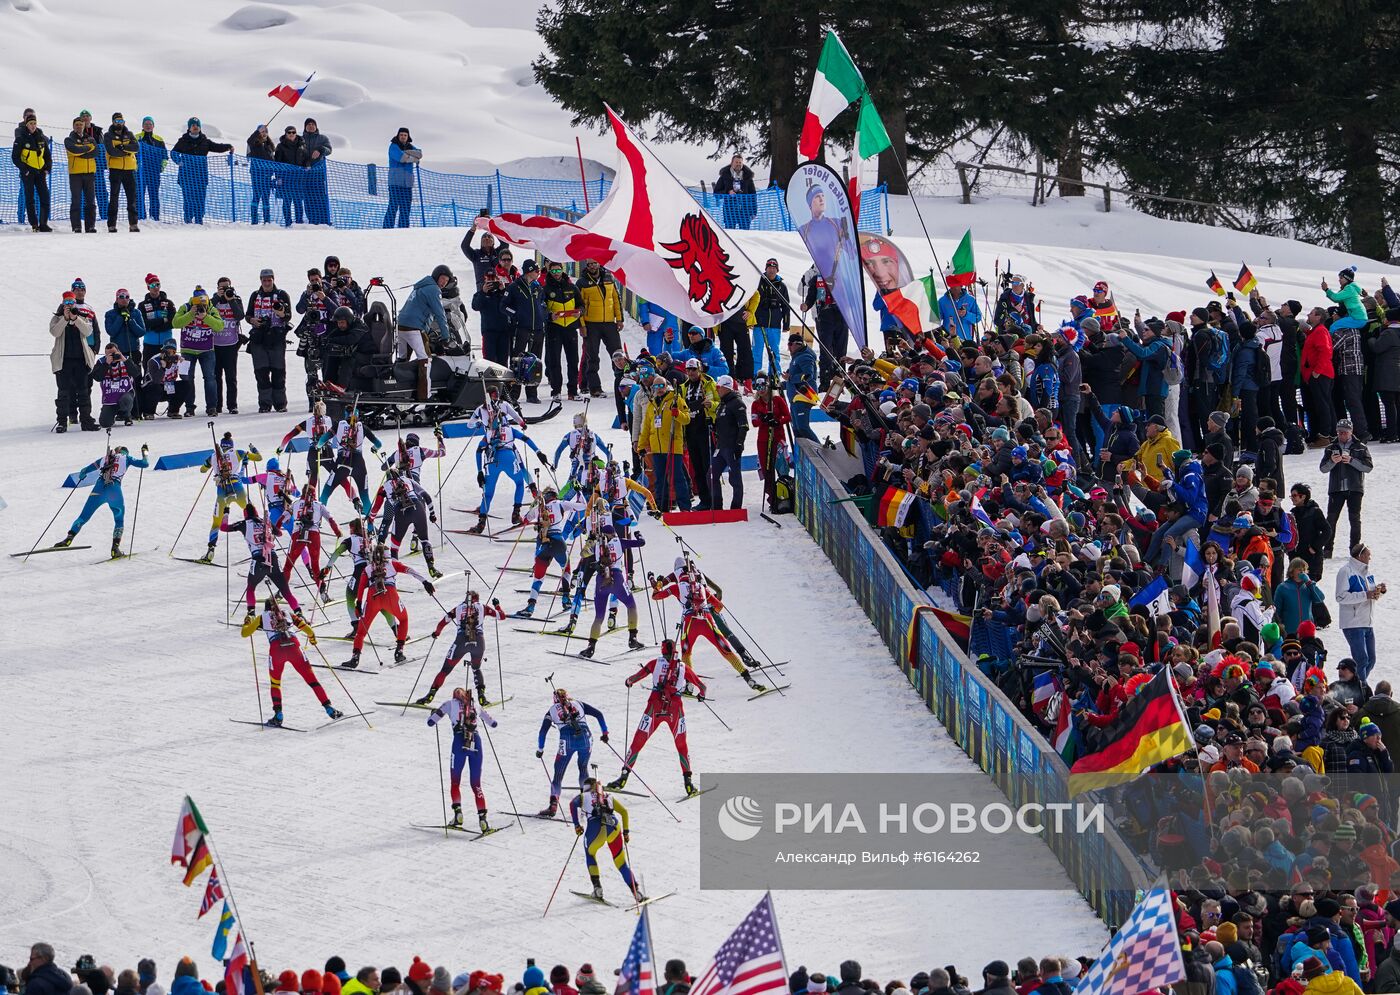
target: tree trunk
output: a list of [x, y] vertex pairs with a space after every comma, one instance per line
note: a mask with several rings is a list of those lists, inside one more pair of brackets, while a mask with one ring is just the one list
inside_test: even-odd
[[1370, 124], [1361, 119], [1343, 123], [1343, 141], [1346, 151], [1344, 176], [1342, 183], [1350, 251], [1361, 256], [1384, 261], [1391, 257], [1385, 222], [1385, 206], [1386, 192], [1381, 173], [1379, 153], [1374, 132]]
[[798, 165], [798, 133], [783, 95], [775, 92], [771, 105], [771, 113], [769, 126], [770, 168], [769, 185], [786, 188]]
[[1067, 197], [1084, 197], [1085, 189], [1079, 181], [1083, 179], [1083, 162], [1078, 125], [1074, 125], [1067, 131], [1057, 162], [1057, 174], [1063, 178], [1058, 185], [1060, 196]]
[[888, 101], [888, 108], [883, 104], [876, 105], [883, 108], [882, 117], [892, 144], [891, 148], [881, 153], [878, 158], [878, 183], [887, 184], [887, 193], [901, 195], [909, 193], [908, 186], [900, 162], [908, 166], [907, 149], [907, 117], [905, 101]]

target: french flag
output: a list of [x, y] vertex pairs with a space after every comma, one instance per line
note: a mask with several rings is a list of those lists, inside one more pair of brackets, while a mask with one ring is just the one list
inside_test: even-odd
[[288, 107], [294, 107], [298, 102], [315, 74], [314, 70], [299, 87], [285, 83], [269, 91], [268, 96], [275, 97]]

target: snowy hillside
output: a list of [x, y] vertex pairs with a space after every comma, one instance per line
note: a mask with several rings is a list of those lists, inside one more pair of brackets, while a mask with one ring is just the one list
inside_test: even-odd
[[[199, 116], [211, 137], [231, 142], [240, 153], [247, 136], [281, 106], [265, 94], [277, 85], [317, 74], [301, 103], [278, 118], [297, 123], [313, 115], [334, 145], [336, 158], [378, 163], [397, 127], [407, 126], [424, 152], [424, 169], [480, 173], [522, 158], [566, 158], [554, 172], [516, 165], [514, 175], [578, 176], [571, 116], [535, 84], [530, 66], [543, 47], [533, 30], [536, 0], [507, 4], [461, 3], [450, 0], [407, 0], [403, 3], [278, 0], [274, 2], [147, 0], [139, 4], [96, 0], [2, 0], [0, 8], [0, 90], [8, 95], [3, 113], [18, 121], [23, 106], [34, 106], [46, 132], [61, 137], [78, 111], [87, 107], [102, 126], [120, 109], [133, 129], [147, 113], [157, 120], [157, 130], [173, 143], [189, 116]], [[670, 164], [689, 182], [712, 179], [717, 167], [703, 150], [670, 148]], [[581, 128], [584, 155], [610, 168], [614, 157], [608, 140]], [[92, 49], [92, 58], [75, 61], [67, 57], [77, 36]]]

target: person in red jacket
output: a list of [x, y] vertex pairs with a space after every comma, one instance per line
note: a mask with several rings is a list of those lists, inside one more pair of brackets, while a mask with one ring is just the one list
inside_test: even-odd
[[430, 595], [436, 590], [430, 580], [401, 561], [392, 559], [385, 544], [380, 542], [373, 547], [364, 573], [360, 576], [355, 593], [359, 621], [356, 627], [351, 658], [339, 666], [348, 669], [358, 668], [361, 651], [372, 622], [380, 614], [390, 615], [395, 621], [396, 647], [394, 657], [395, 664], [407, 661], [403, 648], [408, 638], [409, 621], [407, 611], [400, 602], [397, 589], [397, 574], [406, 573], [419, 581]]
[[754, 398], [750, 411], [751, 423], [758, 431], [757, 453], [760, 471], [763, 480], [765, 497], [771, 510], [775, 501], [774, 483], [775, 479], [778, 449], [786, 434], [785, 426], [791, 423], [791, 414], [786, 400], [780, 391], [774, 391], [770, 380], [762, 373], [753, 378]]
[[1307, 330], [1300, 354], [1300, 378], [1304, 388], [1305, 404], [1310, 432], [1310, 445], [1323, 446], [1335, 435], [1335, 414], [1332, 401], [1332, 394], [1335, 375], [1332, 359], [1333, 341], [1326, 323], [1327, 315], [1323, 308], [1317, 307], [1310, 312], [1307, 321], [1302, 324]]
[[687, 688], [696, 687], [697, 700], [704, 702], [707, 686], [694, 672], [689, 663], [678, 658], [676, 643], [669, 638], [661, 642], [661, 655], [647, 662], [623, 682], [629, 688], [645, 678], [651, 677], [651, 691], [624, 761], [620, 776], [606, 786], [611, 790], [623, 789], [641, 751], [653, 732], [663, 723], [670, 727], [679, 759], [687, 796], [695, 794], [688, 748], [683, 698]]

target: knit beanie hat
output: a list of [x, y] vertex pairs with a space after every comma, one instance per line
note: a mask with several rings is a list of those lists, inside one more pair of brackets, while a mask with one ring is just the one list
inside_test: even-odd
[[309, 995], [312, 993], [320, 993], [323, 984], [321, 972], [312, 969], [308, 969], [302, 973], [300, 980], [300, 991]]
[[278, 981], [276, 991], [295, 992], [299, 991], [299, 985], [300, 981], [299, 977], [295, 971], [289, 969], [281, 972], [278, 976]]
[[434, 975], [433, 967], [416, 956], [415, 956], [408, 971], [408, 979], [415, 982], [426, 982], [432, 979]]
[[433, 970], [430, 990], [446, 994], [453, 991], [452, 979], [447, 968], [439, 966]]
[[525, 987], [527, 991], [534, 988], [545, 987], [545, 976], [542, 970], [538, 966], [532, 965], [525, 970], [522, 979]]

